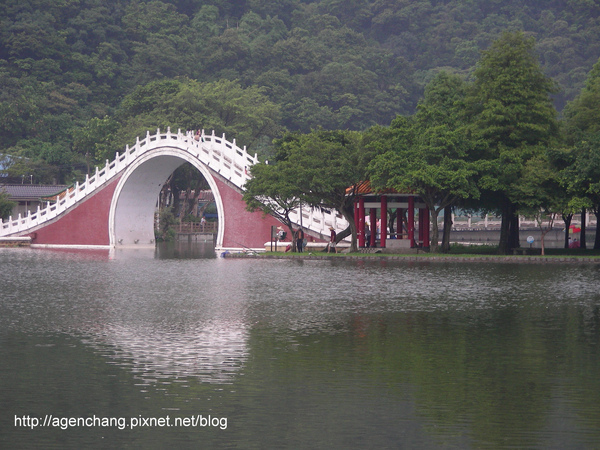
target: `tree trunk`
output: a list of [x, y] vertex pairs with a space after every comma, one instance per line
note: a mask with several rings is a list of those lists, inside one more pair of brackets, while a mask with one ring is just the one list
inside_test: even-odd
[[444, 224], [442, 242], [442, 246], [441, 251], [444, 253], [448, 253], [450, 249], [450, 239], [452, 224], [452, 207], [448, 206], [444, 208]]
[[580, 244], [580, 248], [585, 249], [586, 249], [586, 210], [584, 207], [581, 212], [581, 225]]
[[563, 219], [565, 226], [565, 230], [564, 247], [565, 249], [569, 248], [569, 232], [572, 219], [573, 215], [572, 213], [564, 215], [563, 213], [562, 218]]
[[509, 234], [509, 251], [515, 248], [520, 247], [519, 230], [519, 218], [516, 212], [516, 206], [511, 203], [511, 212]]
[[596, 218], [596, 229], [594, 247], [596, 250], [600, 249], [600, 231], [599, 233], [600, 227], [600, 205], [596, 205], [595, 212], [594, 211]]
[[390, 236], [390, 237], [394, 235], [395, 233], [395, 227], [396, 215], [394, 210], [390, 209], [389, 209], [387, 214], [388, 216], [388, 225]]
[[600, 233], [598, 233], [598, 229], [600, 228], [600, 222], [597, 220], [600, 219], [600, 205], [596, 205], [594, 209], [594, 214], [596, 217], [596, 234], [594, 237], [594, 250], [599, 250], [600, 248]]
[[542, 230], [541, 235], [541, 255], [544, 256], [545, 256], [545, 238], [549, 231], [550, 232], [552, 230], [552, 226], [551, 224], [547, 230]]
[[[297, 247], [296, 240], [296, 234], [293, 225], [290, 220], [290, 222], [286, 224], [288, 228], [292, 241], [291, 242], [291, 252], [296, 252]], [[283, 251], [285, 252], [285, 247]]]
[[173, 197], [173, 201], [172, 210], [174, 214], [177, 218], [179, 222], [181, 222], [180, 205], [180, 190], [175, 186], [171, 186], [171, 190]]
[[540, 216], [540, 220], [538, 223], [540, 228], [541, 234], [541, 255], [545, 257], [545, 238], [548, 233], [553, 229], [554, 223], [556, 216], [556, 214], [552, 213], [549, 220], [548, 227], [544, 230], [543, 223], [543, 216]]
[[509, 250], [509, 240], [510, 222], [511, 216], [510, 212], [511, 210], [511, 206], [510, 202], [506, 199], [503, 203], [502, 207], [501, 216], [501, 224], [499, 246], [499, 254], [508, 254]]
[[166, 207], [169, 202], [170, 202], [171, 189], [171, 182], [173, 177], [173, 173], [171, 173], [163, 185], [161, 189], [161, 202], [159, 206], [159, 211], [163, 211]]
[[500, 239], [499, 246], [499, 254], [509, 254], [513, 248], [519, 247], [519, 229], [518, 216], [516, 213], [516, 205], [506, 198], [502, 207], [502, 218]]
[[188, 186], [184, 192], [184, 196], [183, 200], [181, 204], [181, 212], [180, 216], [183, 221], [188, 214], [189, 202], [189, 198], [191, 194], [191, 190]]
[[349, 224], [349, 229], [351, 236], [351, 243], [350, 252], [358, 252], [357, 239], [357, 230], [354, 215], [354, 205], [352, 204], [347, 208], [342, 208], [342, 214]]
[[439, 208], [437, 209], [433, 207], [428, 208], [431, 215], [431, 221], [430, 219], [431, 227], [430, 248], [430, 252], [435, 253], [439, 253], [439, 235], [438, 218], [440, 210]]

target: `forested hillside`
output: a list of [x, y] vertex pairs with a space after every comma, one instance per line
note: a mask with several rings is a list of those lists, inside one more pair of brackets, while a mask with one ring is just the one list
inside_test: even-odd
[[308, 132], [313, 128], [363, 130], [375, 124], [388, 125], [398, 114], [413, 114], [426, 84], [442, 69], [469, 78], [481, 54], [505, 30], [521, 30], [534, 37], [542, 69], [560, 86], [554, 102], [559, 111], [580, 92], [590, 70], [600, 55], [600, 6], [594, 0], [315, 0], [183, 0], [161, 1], [119, 0], [2, 0], [0, 6], [0, 153], [26, 158], [28, 170], [35, 170], [36, 182], [69, 181], [89, 163], [97, 162], [126, 144], [143, 129], [158, 126], [215, 128], [260, 152], [284, 129]]

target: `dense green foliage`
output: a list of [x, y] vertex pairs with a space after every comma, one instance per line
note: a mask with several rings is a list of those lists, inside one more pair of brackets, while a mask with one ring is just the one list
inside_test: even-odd
[[[567, 228], [576, 208], [591, 208], [598, 214], [600, 198], [598, 184], [600, 155], [596, 128], [593, 121], [587, 121], [586, 111], [600, 105], [596, 96], [596, 67], [591, 71], [585, 90], [567, 107], [566, 134], [570, 139], [561, 139], [559, 122], [551, 97], [556, 84], [543, 73], [533, 50], [536, 41], [520, 32], [506, 32], [483, 53], [470, 83], [455, 75], [441, 71], [428, 85], [414, 115], [397, 116], [387, 128], [376, 126], [360, 134], [352, 151], [343, 146], [332, 151], [327, 133], [314, 132], [280, 141], [278, 145], [278, 164], [292, 160], [300, 162], [298, 169], [286, 180], [297, 188], [294, 196], [303, 198], [309, 192], [318, 194], [312, 204], [332, 207], [347, 216], [352, 232], [354, 227], [353, 212], [347, 204], [330, 200], [328, 191], [320, 188], [335, 181], [341, 187], [348, 187], [368, 178], [375, 191], [387, 189], [418, 194], [428, 206], [432, 221], [431, 250], [438, 251], [438, 214], [454, 206], [463, 206], [495, 212], [502, 215], [502, 222], [499, 251], [505, 254], [520, 245], [518, 233], [518, 214], [533, 215], [544, 232], [549, 231], [557, 217], [562, 216]], [[259, 172], [260, 184], [267, 182]], [[448, 250], [445, 239], [442, 251]], [[342, 194], [348, 202], [352, 197]], [[331, 160], [336, 170], [331, 171]]]
[[[578, 208], [598, 209], [598, 108], [600, 97], [600, 66], [594, 66], [600, 53], [600, 4], [587, 0], [416, 0], [286, 1], [277, 2], [205, 0], [5, 0], [0, 6], [0, 153], [12, 156], [4, 180], [43, 182], [71, 182], [151, 129], [213, 130], [282, 165], [287, 150], [293, 157], [288, 164], [303, 168], [302, 177], [295, 176], [306, 203], [318, 203], [305, 195], [311, 191], [329, 206], [349, 215], [342, 188], [368, 176], [366, 168], [373, 156], [380, 155], [371, 167], [373, 179], [382, 186], [418, 188], [438, 209], [480, 197], [473, 206], [498, 211], [514, 222], [518, 209], [548, 207], [568, 217]], [[564, 144], [559, 144], [558, 118], [564, 110]]]
[[4, 220], [9, 218], [11, 214], [12, 209], [16, 206], [16, 203], [10, 200], [8, 195], [4, 191], [0, 190], [0, 219]]
[[294, 225], [290, 217], [291, 212], [298, 209], [301, 203], [299, 195], [299, 188], [296, 182], [297, 178], [296, 168], [292, 161], [283, 161], [277, 165], [262, 163], [255, 164], [251, 168], [252, 178], [247, 181], [243, 197], [249, 211], [262, 211], [265, 215], [270, 214], [282, 222], [288, 229], [289, 235], [293, 239], [292, 251], [296, 250], [296, 241]]
[[[314, 128], [363, 130], [376, 124], [388, 125], [397, 114], [412, 115], [427, 83], [441, 70], [467, 75], [471, 73], [483, 50], [505, 30], [521, 30], [536, 37], [536, 49], [545, 73], [560, 86], [554, 100], [559, 111], [581, 91], [585, 78], [600, 53], [600, 7], [596, 2], [581, 0], [494, 1], [490, 0], [314, 1], [289, 0], [278, 2], [203, 0], [143, 1], [139, 0], [4, 0], [0, 6], [0, 152], [27, 157], [31, 165], [21, 170], [35, 175], [37, 182], [68, 181], [86, 170], [86, 165], [121, 150], [140, 129], [162, 125], [212, 128], [255, 150], [265, 150], [274, 134], [283, 129], [306, 132]], [[209, 83], [235, 82], [236, 89], [266, 96], [276, 109], [271, 130], [259, 136], [210, 120], [203, 114], [180, 117], [167, 114], [168, 105], [162, 105], [138, 118], [121, 102], [150, 83], [179, 78], [189, 89], [189, 80], [196, 80], [198, 96], [209, 93], [202, 86], [214, 87], [213, 97], [220, 104], [223, 85]], [[47, 163], [54, 168], [40, 172], [33, 166]], [[181, 105], [171, 104], [171, 111]]]
[[[282, 171], [279, 175], [285, 177], [286, 187], [285, 193], [289, 202], [293, 197], [301, 200], [303, 204], [319, 208], [327, 208], [344, 216], [351, 226], [345, 233], [352, 234], [352, 247], [356, 250], [356, 229], [353, 210], [354, 192], [348, 192], [348, 187], [356, 185], [367, 177], [367, 164], [378, 151], [371, 151], [363, 145], [361, 133], [353, 131], [331, 131], [318, 129], [306, 134], [290, 133], [275, 142], [276, 154], [276, 169], [281, 165]], [[252, 174], [263, 183], [268, 184], [270, 179], [262, 177], [266, 172], [258, 173], [253, 170]], [[346, 234], [339, 234], [338, 240], [342, 238]], [[278, 183], [283, 183], [278, 178]]]
[[418, 107], [418, 112], [408, 120], [401, 117], [393, 121], [389, 133], [379, 135], [379, 139], [384, 142], [388, 141], [389, 150], [373, 159], [370, 165], [370, 177], [372, 185], [375, 189], [391, 188], [399, 192], [417, 192], [427, 205], [431, 213], [432, 233], [431, 237], [433, 250], [437, 250], [438, 236], [437, 216], [447, 207], [454, 206], [462, 199], [479, 198], [479, 191], [477, 183], [478, 168], [473, 156], [474, 146], [471, 140], [467, 138], [466, 130], [465, 111], [466, 85], [458, 76], [452, 76], [442, 71], [428, 86], [423, 100]]

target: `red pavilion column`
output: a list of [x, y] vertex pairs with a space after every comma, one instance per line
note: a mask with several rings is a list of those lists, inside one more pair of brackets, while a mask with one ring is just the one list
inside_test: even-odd
[[382, 195], [381, 202], [381, 239], [380, 237], [381, 248], [386, 248], [387, 230], [387, 197]]
[[359, 198], [358, 215], [358, 243], [359, 247], [365, 247], [365, 218], [364, 199], [363, 197]]
[[408, 238], [410, 241], [410, 247], [414, 249], [414, 197], [408, 197], [408, 215], [407, 219], [408, 223]]
[[422, 247], [423, 242], [424, 230], [423, 232], [424, 216], [423, 208], [419, 208], [418, 213], [418, 241], [421, 245]]
[[353, 214], [356, 232], [357, 234], [357, 239], [358, 237], [358, 232], [359, 228], [358, 223], [358, 200], [359, 199], [355, 198], [353, 204]]

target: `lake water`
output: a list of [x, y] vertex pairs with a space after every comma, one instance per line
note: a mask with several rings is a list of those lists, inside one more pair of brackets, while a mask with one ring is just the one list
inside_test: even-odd
[[0, 249], [0, 448], [248, 448], [339, 449], [362, 448], [498, 448], [587, 449], [600, 447], [600, 267], [588, 265], [558, 265], [420, 262], [271, 260], [215, 258], [210, 249], [162, 248], [155, 251], [103, 252]]

